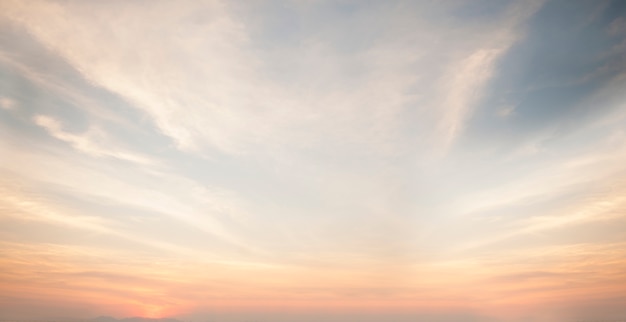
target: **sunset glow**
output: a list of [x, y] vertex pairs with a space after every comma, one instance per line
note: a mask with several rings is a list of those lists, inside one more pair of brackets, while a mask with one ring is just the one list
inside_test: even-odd
[[89, 320], [100, 316], [174, 318], [187, 322], [283, 322], [536, 321], [541, 322], [626, 320], [626, 1], [489, 1], [192, 1], [146, 1], [0, 0], [0, 320]]

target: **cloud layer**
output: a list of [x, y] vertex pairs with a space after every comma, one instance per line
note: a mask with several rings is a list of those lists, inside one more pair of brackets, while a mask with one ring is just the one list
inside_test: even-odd
[[0, 318], [50, 318], [69, 312], [77, 317], [146, 315], [242, 321], [254, 316], [276, 320], [340, 320], [347, 317], [369, 320], [436, 319], [444, 321], [511, 321], [620, 318], [626, 313], [619, 305], [624, 298], [626, 179], [625, 34], [622, 4], [616, 0], [594, 3], [557, 1], [489, 2], [255, 2], [187, 1], [123, 2], [9, 1], [0, 1], [0, 291]]

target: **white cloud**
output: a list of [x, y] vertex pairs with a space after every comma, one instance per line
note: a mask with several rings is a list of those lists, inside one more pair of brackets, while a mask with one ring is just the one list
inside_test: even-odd
[[[239, 148], [238, 133], [257, 122], [241, 112], [250, 112], [249, 103], [254, 100], [255, 84], [250, 83], [249, 71], [252, 58], [240, 49], [247, 42], [241, 26], [230, 18], [223, 5], [217, 2], [168, 4], [163, 2], [154, 4], [149, 11], [137, 3], [120, 3], [116, 5], [103, 6], [96, 10], [78, 5], [37, 2], [25, 6], [16, 2], [7, 6], [12, 18], [27, 26], [41, 41], [67, 59], [91, 81], [121, 95], [152, 116], [156, 124], [183, 149], [199, 149], [206, 142], [223, 150], [233, 152]], [[38, 19], [42, 17], [46, 17], [45, 28]], [[75, 25], [81, 25], [80, 32], [76, 32]]]
[[[270, 159], [270, 166], [287, 175], [275, 181], [289, 183], [275, 188], [279, 196], [293, 184], [301, 186], [323, 204], [314, 210], [279, 209], [284, 212], [320, 213], [313, 220], [301, 215], [290, 221], [296, 230], [318, 232], [339, 213], [350, 207], [350, 211], [368, 214], [368, 230], [357, 237], [382, 234], [372, 231], [383, 226], [402, 226], [387, 217], [388, 208], [400, 212], [399, 218], [411, 216], [410, 210], [395, 205], [411, 203], [408, 196], [397, 197], [393, 195], [414, 178], [406, 179], [403, 173], [413, 173], [415, 169], [395, 159], [398, 155], [415, 153], [417, 158], [426, 158], [436, 150], [446, 151], [463, 132], [497, 67], [498, 60], [519, 37], [519, 26], [537, 5], [519, 5], [499, 20], [460, 29], [451, 22], [441, 23], [414, 10], [375, 33], [375, 38], [359, 49], [337, 46], [343, 32], [331, 26], [317, 26], [322, 32], [304, 33], [296, 46], [285, 48], [265, 48], [259, 39], [253, 39], [255, 25], [247, 22], [227, 5], [217, 2], [190, 2], [179, 3], [157, 2], [147, 7], [131, 2], [117, 2], [94, 10], [88, 5], [70, 2], [6, 2], [5, 16], [25, 28], [46, 47], [62, 56], [89, 81], [119, 95], [150, 117], [161, 131], [172, 139], [182, 150], [207, 156], [217, 151], [240, 157], [240, 161], [257, 164]], [[136, 190], [99, 177], [93, 177], [127, 194], [122, 198], [100, 190], [93, 193], [156, 211], [163, 210], [185, 222], [196, 224], [207, 231], [246, 244], [219, 220], [202, 217], [202, 202], [167, 189], [163, 191]], [[138, 162], [140, 156], [119, 148], [106, 133], [94, 126], [84, 133], [70, 133], [55, 119], [40, 114], [34, 119], [53, 136], [92, 156], [106, 156]], [[389, 13], [371, 11], [341, 24], [358, 30]], [[206, 194], [202, 187], [184, 184], [179, 187]], [[75, 98], [74, 92], [56, 88], [66, 96]], [[219, 197], [215, 209], [227, 209]], [[247, 217], [240, 212], [233, 217]], [[446, 182], [454, 179], [436, 178]]]
[[[274, 154], [283, 148], [333, 146], [341, 142], [355, 149], [366, 149], [380, 154], [397, 153], [414, 144], [401, 135], [406, 127], [435, 132], [437, 144], [449, 145], [462, 131], [499, 58], [515, 39], [516, 26], [533, 6], [529, 5], [511, 9], [504, 22], [493, 25], [473, 27], [486, 35], [476, 38], [465, 37], [474, 30], [458, 33], [453, 26], [427, 24], [428, 17], [415, 17], [402, 13], [400, 21], [391, 21], [389, 29], [357, 54], [336, 50], [337, 35], [332, 29], [307, 35], [298, 46], [285, 49], [268, 49], [251, 39], [253, 24], [248, 24], [224, 3], [212, 2], [153, 3], [150, 8], [134, 3], [115, 3], [93, 10], [87, 6], [70, 3], [31, 2], [27, 5], [19, 2], [6, 3], [6, 16], [24, 26], [45, 45], [65, 58], [91, 81], [121, 95], [152, 117], [157, 126], [183, 150], [203, 153], [208, 148], [232, 154], [253, 152]], [[366, 10], [360, 16], [342, 23], [348, 26], [368, 25], [368, 19], [381, 19], [378, 15], [392, 12], [373, 13]], [[280, 80], [273, 72], [287, 65], [287, 81]], [[424, 115], [436, 115], [436, 127]], [[407, 28], [413, 31], [408, 35], [396, 33]], [[416, 120], [412, 123], [404, 117], [408, 115]], [[440, 52], [450, 53], [441, 57]]]
[[[27, 147], [0, 141], [0, 149], [12, 157], [0, 159], [0, 170], [18, 178], [30, 186], [50, 185], [61, 195], [70, 195], [74, 198], [104, 205], [115, 205], [127, 210], [128, 214], [139, 213], [149, 213], [153, 219], [165, 217], [203, 234], [209, 239], [214, 238], [221, 241], [224, 245], [235, 245], [242, 249], [253, 250], [257, 246], [246, 236], [242, 236], [239, 231], [240, 225], [255, 224], [246, 222], [248, 215], [246, 204], [236, 193], [227, 189], [200, 183], [188, 178], [169, 172], [173, 170], [162, 163], [157, 166], [148, 166], [132, 163], [112, 165], [101, 158], [82, 159], [63, 153], [64, 149], [46, 146], [44, 142], [33, 142]], [[58, 121], [50, 117], [38, 116], [35, 120], [53, 135], [88, 153], [118, 156], [114, 153], [103, 149], [82, 137], [63, 132]], [[63, 209], [51, 212], [49, 218], [69, 224], [73, 217], [59, 217], [55, 214], [65, 216]], [[167, 240], [175, 244], [175, 235], [181, 233], [164, 231]], [[81, 213], [81, 209], [71, 209], [73, 213]], [[98, 219], [101, 214], [94, 214], [90, 218]], [[93, 210], [82, 209], [88, 214]]]
[[473, 107], [480, 98], [484, 86], [491, 76], [494, 65], [498, 57], [503, 53], [504, 49], [479, 49], [463, 59], [449, 71], [443, 81], [442, 105], [443, 115], [440, 126], [442, 132], [444, 149], [460, 134], [471, 113]]
[[[370, 8], [339, 24], [358, 31], [381, 19], [388, 19], [361, 48], [342, 47], [352, 36], [332, 26], [316, 23], [311, 33], [303, 32], [296, 46], [265, 47], [261, 39], [252, 38], [256, 27], [226, 5], [215, 2], [204, 4], [158, 2], [148, 7], [131, 3], [115, 3], [95, 10], [75, 3], [32, 2], [29, 9], [19, 2], [8, 7], [7, 16], [24, 27], [46, 47], [62, 56], [88, 80], [122, 97], [151, 118], [159, 129], [185, 151], [210, 157], [216, 152], [228, 154], [247, 164], [259, 164], [276, 169], [269, 177], [277, 183], [271, 196], [291, 196], [297, 188], [305, 208], [280, 206], [257, 209], [249, 220], [265, 228], [285, 230], [267, 239], [275, 241], [305, 234], [318, 250], [337, 242], [357, 252], [377, 243], [386, 243], [381, 252], [389, 252], [410, 238], [409, 234], [399, 234], [411, 214], [409, 198], [402, 187], [409, 185], [403, 171], [413, 172], [412, 166], [399, 161], [408, 153], [425, 159], [438, 150], [445, 150], [462, 132], [494, 69], [498, 59], [514, 41], [518, 19], [480, 25], [461, 31], [454, 25], [440, 23], [417, 8], [402, 11], [399, 20], [392, 15], [397, 13]], [[201, 216], [196, 199], [184, 207], [173, 197], [154, 194], [150, 197], [136, 196], [132, 204], [155, 198], [152, 210], [166, 209], [180, 219], [241, 244], [249, 243], [221, 223]], [[64, 131], [60, 125], [44, 120], [40, 123], [53, 135], [87, 154], [127, 158], [94, 129], [78, 135]], [[352, 226], [358, 212], [366, 223], [346, 236], [336, 236], [323, 241], [320, 237], [331, 228], [337, 232]], [[278, 223], [263, 223], [262, 215], [277, 219]], [[311, 246], [294, 241], [292, 248]]]
[[[509, 147], [507, 137], [484, 140], [469, 129], [502, 59], [523, 35], [523, 22], [541, 3], [516, 3], [503, 14], [464, 17], [466, 5], [411, 2], [354, 6], [348, 14], [311, 3], [247, 12], [227, 2], [84, 2], [6, 1], [0, 2], [0, 17], [18, 25], [15, 36], [23, 31], [73, 67], [86, 79], [47, 74], [13, 52], [0, 53], [0, 61], [52, 98], [50, 111], [31, 106], [20, 111], [18, 125], [4, 128], [0, 148], [11, 158], [0, 158], [0, 217], [26, 227], [58, 227], [105, 235], [107, 240], [145, 245], [186, 261], [168, 265], [177, 281], [199, 286], [188, 294], [210, 296], [231, 288], [246, 294], [291, 294], [295, 284], [307, 284], [300, 294], [371, 299], [382, 294], [411, 304], [417, 293], [431, 295], [426, 302], [465, 297], [478, 300], [533, 294], [501, 281], [488, 295], [458, 294], [452, 284], [477, 288], [500, 268], [503, 280], [543, 279], [550, 274], [523, 272], [547, 267], [525, 263], [548, 248], [544, 243], [527, 254], [516, 253], [493, 268], [488, 259], [474, 259], [475, 254], [505, 255], [501, 245], [514, 244], [526, 234], [569, 233], [589, 223], [599, 226], [623, 219], [626, 187], [622, 179], [625, 161], [623, 121], [620, 107], [594, 124], [575, 124], [579, 132], [565, 135], [557, 131], [528, 134]], [[506, 105], [481, 121], [523, 127], [527, 111]], [[298, 21], [291, 30], [277, 30], [273, 16], [262, 22], [265, 12], [292, 10]], [[208, 257], [238, 266], [242, 271], [205, 269]], [[259, 278], [247, 268], [272, 269], [276, 263], [289, 264], [269, 274], [275, 279]], [[57, 141], [43, 140], [27, 121], [32, 121]], [[619, 78], [603, 91], [620, 92]], [[77, 119], [87, 124], [86, 130], [74, 131]], [[20, 184], [9, 185], [9, 177], [19, 178]], [[484, 106], [489, 114], [498, 106]], [[171, 149], [167, 137], [180, 149]], [[597, 92], [602, 103], [607, 93]], [[141, 123], [143, 116], [154, 123]], [[569, 242], [556, 236], [554, 242]]]
[[108, 103], [81, 91], [83, 89], [73, 86], [63, 77], [62, 73], [56, 74], [39, 71], [36, 67], [32, 66], [26, 61], [20, 60], [21, 56], [14, 53], [4, 52], [0, 48], [0, 61], [5, 64], [18, 71], [21, 76], [26, 78], [33, 83], [57, 95], [75, 106], [79, 107], [93, 116], [99, 119], [113, 122], [127, 127], [136, 125], [136, 123], [132, 123], [129, 119], [115, 112]]
[[8, 216], [24, 221], [41, 221], [57, 225], [99, 233], [107, 234], [118, 237], [131, 242], [149, 246], [158, 249], [181, 254], [189, 253], [183, 248], [166, 242], [138, 237], [137, 234], [133, 234], [121, 231], [116, 227], [114, 222], [99, 216], [82, 214], [78, 211], [65, 207], [52, 199], [28, 192], [28, 189], [22, 184], [16, 184], [3, 179], [0, 183], [0, 191], [3, 195], [0, 199], [0, 213], [3, 217]]
[[146, 165], [155, 164], [155, 161], [147, 157], [116, 147], [106, 133], [95, 127], [90, 128], [87, 132], [79, 135], [67, 132], [63, 130], [61, 125], [56, 119], [43, 115], [35, 115], [34, 122], [45, 129], [52, 136], [58, 139], [71, 144], [76, 149], [84, 153], [97, 157], [107, 156]]
[[[622, 177], [626, 157], [625, 153], [615, 153], [614, 143], [599, 148], [595, 147], [583, 155], [578, 155], [569, 159], [556, 159], [544, 166], [542, 171], [527, 174], [515, 181], [499, 185], [495, 189], [474, 193], [455, 206], [457, 212], [476, 218], [485, 213], [494, 212], [500, 213], [506, 220], [508, 228], [494, 231], [486, 237], [464, 242], [460, 247], [467, 250], [476, 247], [492, 246], [501, 241], [527, 234], [539, 233], [546, 231], [567, 229], [590, 222], [607, 221], [624, 218], [623, 212], [626, 207], [626, 186]], [[549, 202], [553, 205], [522, 215], [507, 217], [510, 212], [514, 212], [518, 209], [535, 209], [525, 207], [542, 202]], [[579, 197], [571, 199], [572, 194]]]

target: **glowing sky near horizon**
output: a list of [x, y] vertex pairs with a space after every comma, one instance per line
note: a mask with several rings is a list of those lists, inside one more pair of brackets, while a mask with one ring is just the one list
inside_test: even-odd
[[626, 318], [626, 1], [22, 1], [0, 0], [0, 319], [88, 318], [100, 315], [161, 317], [170, 316], [197, 321], [332, 322], [359, 321], [564, 321]]

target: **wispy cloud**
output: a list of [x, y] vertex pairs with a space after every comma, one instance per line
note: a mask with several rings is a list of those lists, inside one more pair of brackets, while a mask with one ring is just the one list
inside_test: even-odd
[[[458, 312], [462, 319], [512, 321], [535, 309], [534, 320], [558, 320], [567, 316], [548, 307], [566, 308], [583, 303], [586, 295], [613, 308], [610, 298], [623, 296], [623, 248], [625, 136], [623, 24], [611, 2], [566, 4], [558, 1], [506, 2], [270, 2], [242, 3], [215, 1], [82, 3], [61, 1], [6, 1], [0, 2], [0, 97], [0, 163], [0, 289], [13, 296], [0, 299], [0, 309], [56, 298], [51, 307], [73, 307], [74, 303], [132, 315], [195, 313], [203, 320], [209, 312], [272, 310], [385, 313], [400, 312], [408, 318], [442, 317], [442, 311]], [[59, 289], [67, 290], [67, 301], [58, 297]]]
[[[335, 50], [332, 35], [320, 34], [303, 38], [301, 47], [289, 52], [263, 50], [250, 37], [254, 25], [245, 24], [234, 17], [231, 7], [216, 3], [178, 5], [173, 9], [166, 3], [157, 4], [147, 15], [141, 7], [130, 4], [119, 4], [93, 12], [78, 6], [43, 3], [8, 6], [13, 19], [21, 23], [49, 48], [66, 58], [88, 79], [122, 96], [152, 117], [158, 127], [184, 150], [197, 151], [210, 147], [226, 153], [246, 153], [255, 146], [264, 146], [273, 150], [280, 146], [331, 144], [338, 139], [352, 143], [369, 144], [381, 140], [379, 147], [395, 143], [397, 128], [409, 125], [401, 121], [403, 110], [420, 103], [419, 97], [431, 91], [438, 93], [428, 105], [418, 109], [442, 110], [438, 128], [443, 146], [448, 145], [461, 131], [491, 74], [498, 57], [504, 53], [515, 39], [516, 24], [537, 8], [535, 4], [524, 10], [516, 8], [505, 23], [480, 27], [482, 33], [495, 28], [492, 41], [482, 36], [475, 45], [442, 26], [437, 28], [451, 38], [445, 45], [436, 44], [417, 22], [411, 45], [391, 32], [382, 35], [381, 45], [373, 43], [357, 56]], [[287, 55], [286, 63], [294, 70], [286, 83], [276, 76], [269, 62]], [[98, 42], [121, 53], [133, 52], [127, 55], [106, 53], [89, 44], [96, 32], [99, 36]], [[437, 58], [434, 50], [429, 51], [418, 41], [433, 42], [437, 49], [450, 51], [452, 58]], [[55, 17], [42, 28], [39, 16]], [[125, 25], [128, 18], [133, 20], [133, 29], [114, 27]], [[421, 86], [424, 92], [410, 94], [409, 89]], [[80, 35], [74, 32], [76, 24], [82, 26]], [[428, 66], [434, 62], [445, 67], [439, 68]], [[139, 20], [135, 14], [138, 10], [144, 13]], [[30, 10], [28, 15], [20, 14], [21, 10]], [[162, 18], [156, 26], [152, 20]], [[440, 85], [432, 86], [432, 78]], [[363, 24], [355, 18], [354, 25]], [[296, 131], [300, 127], [309, 133]], [[438, 77], [441, 69], [445, 76]]]
[[480, 49], [461, 61], [458, 66], [453, 67], [448, 80], [446, 80], [444, 86], [447, 90], [442, 101], [444, 112], [440, 127], [442, 132], [444, 146], [448, 145], [459, 135], [471, 112], [471, 108], [475, 105], [480, 96], [481, 89], [489, 78], [496, 59], [502, 51], [497, 49], [488, 50], [486, 49]]
[[87, 132], [79, 134], [75, 134], [64, 131], [61, 124], [55, 119], [44, 115], [37, 115], [34, 119], [35, 123], [43, 128], [47, 131], [54, 137], [70, 144], [76, 149], [80, 151], [96, 157], [107, 156], [147, 165], [155, 163], [147, 157], [136, 154], [128, 151], [124, 151], [116, 146], [106, 134], [106, 133], [99, 129], [94, 127], [90, 128]]
[[[56, 153], [49, 153], [44, 149], [34, 152], [22, 147], [3, 145], [2, 149], [11, 155], [11, 160], [5, 160], [2, 164], [3, 169], [17, 176], [27, 185], [36, 186], [40, 184], [53, 185], [60, 196], [64, 195], [98, 204], [119, 205], [129, 208], [125, 213], [150, 212], [157, 217], [165, 216], [196, 230], [241, 246], [253, 248], [252, 244], [243, 242], [239, 237], [235, 237], [226, 223], [235, 223], [244, 219], [245, 215], [235, 194], [225, 189], [198, 184], [189, 179], [163, 172], [163, 167], [147, 167], [143, 164], [130, 163], [125, 167], [119, 166], [113, 169], [106, 164], [102, 164], [97, 160], [85, 160], [61, 157]], [[49, 128], [57, 135], [74, 144], [82, 143], [81, 139], [60, 130], [53, 119], [39, 118], [39, 123]], [[50, 212], [48, 217], [43, 211], [38, 215], [65, 224], [70, 224], [74, 217], [56, 216], [69, 211], [82, 212], [78, 209], [53, 211], [54, 205], [41, 205]], [[112, 227], [96, 226], [86, 228], [100, 229], [108, 233], [117, 234], [116, 226], [122, 223], [126, 226], [132, 217], [118, 217], [116, 221], [104, 220], [116, 224]], [[45, 168], [24, 166], [33, 160], [46, 164]], [[90, 217], [97, 221], [102, 219], [103, 213]], [[13, 204], [17, 211], [21, 211], [19, 204]], [[123, 172], [123, 177], [118, 176]], [[93, 148], [88, 145], [87, 149]]]

